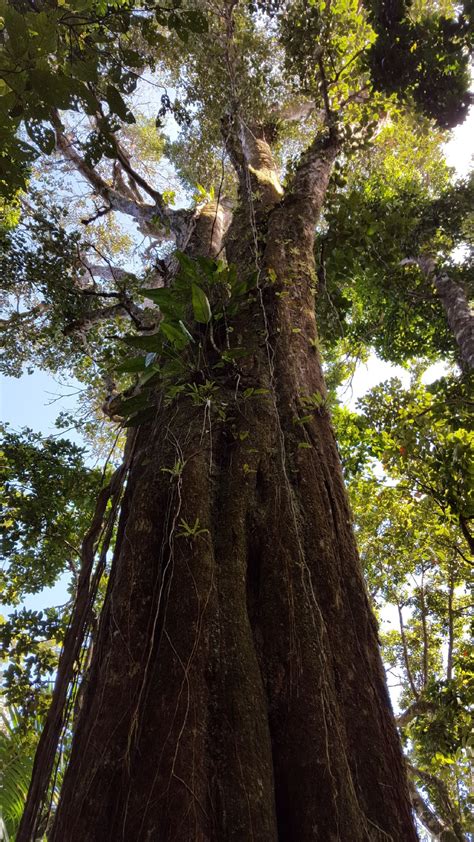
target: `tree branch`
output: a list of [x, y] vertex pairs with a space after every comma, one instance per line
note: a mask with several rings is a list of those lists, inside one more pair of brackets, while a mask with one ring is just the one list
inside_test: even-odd
[[451, 278], [445, 270], [439, 274], [435, 274], [436, 262], [434, 257], [427, 255], [419, 257], [408, 257], [401, 261], [399, 265], [417, 265], [425, 276], [433, 285], [443, 306], [448, 324], [453, 334], [458, 349], [461, 368], [468, 370], [474, 369], [474, 313], [471, 308], [465, 292], [462, 286]]
[[398, 716], [396, 718], [396, 723], [399, 727], [403, 727], [409, 724], [417, 716], [429, 712], [434, 712], [436, 708], [434, 704], [430, 702], [421, 700], [416, 700], [403, 712]]
[[420, 592], [421, 618], [422, 619], [423, 655], [422, 659], [423, 663], [423, 679], [422, 688], [425, 689], [428, 679], [429, 653], [429, 639], [426, 615], [427, 614], [426, 607], [424, 581], [424, 572], [423, 570]]
[[466, 842], [466, 837], [463, 831], [456, 808], [453, 804], [445, 783], [437, 776], [420, 769], [408, 762], [408, 768], [411, 774], [420, 780], [422, 784], [433, 788], [436, 792], [438, 802], [437, 806], [441, 814], [441, 818], [446, 830], [448, 825], [453, 832], [458, 842]]
[[97, 323], [122, 315], [131, 319], [138, 330], [149, 331], [155, 328], [156, 323], [146, 324], [141, 321], [144, 316], [144, 311], [136, 305], [125, 294], [119, 303], [90, 311], [79, 319], [69, 323], [64, 329], [64, 335], [69, 335], [76, 332], [87, 332]]
[[130, 277], [130, 273], [118, 267], [111, 265], [104, 266], [99, 264], [92, 264], [85, 260], [82, 260], [85, 269], [85, 273], [90, 275], [93, 281], [95, 276], [97, 276], [102, 280], [107, 281], [120, 282], [125, 280]]
[[460, 514], [459, 517], [459, 521], [462, 533], [467, 542], [471, 552], [474, 553], [474, 538], [472, 535], [468, 525], [468, 519], [464, 515]]
[[433, 283], [445, 311], [448, 324], [454, 336], [459, 352], [461, 367], [467, 370], [474, 369], [474, 315], [462, 286], [449, 277], [444, 271], [441, 275], [433, 275]]
[[152, 192], [156, 203], [152, 205], [142, 203], [119, 191], [105, 181], [94, 168], [89, 165], [74, 147], [73, 143], [66, 135], [57, 110], [53, 110], [51, 118], [56, 134], [56, 145], [65, 158], [71, 162], [75, 168], [89, 183], [97, 194], [107, 202], [111, 209], [122, 212], [142, 223], [154, 226], [159, 225], [172, 232], [176, 235], [180, 235], [187, 224], [187, 213], [174, 210], [166, 207], [160, 193], [151, 189], [146, 183], [129, 165], [125, 166], [125, 157], [119, 161], [126, 171], [148, 192]]
[[454, 577], [451, 571], [449, 580], [448, 599], [448, 637], [447, 660], [446, 676], [449, 681], [452, 679], [453, 665], [454, 630], [454, 614], [453, 607], [454, 585]]
[[446, 830], [445, 826], [431, 809], [423, 798], [412, 780], [408, 778], [409, 791], [411, 802], [418, 819], [430, 834], [437, 838]]
[[404, 625], [402, 612], [400, 604], [397, 603], [398, 614], [399, 616], [400, 630], [405, 666], [410, 686], [414, 696], [418, 701], [419, 697], [419, 694], [414, 681], [410, 666]]

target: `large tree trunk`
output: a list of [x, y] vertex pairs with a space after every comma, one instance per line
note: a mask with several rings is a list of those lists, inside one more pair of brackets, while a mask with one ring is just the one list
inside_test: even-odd
[[[263, 191], [261, 204], [249, 214], [245, 201], [228, 234], [227, 254], [244, 278], [257, 260], [258, 286], [233, 322], [232, 343], [249, 351], [237, 365], [201, 374], [216, 381], [215, 397], [201, 403], [183, 395], [170, 404], [160, 403], [154, 422], [140, 429], [121, 515], [114, 559], [86, 693], [52, 837], [55, 842], [114, 840], [177, 842], [309, 841], [416, 840], [401, 752], [384, 679], [376, 632], [359, 564], [337, 451], [325, 401], [325, 389], [317, 350], [312, 288], [314, 228], [336, 151], [323, 148], [310, 175], [316, 182], [310, 193], [300, 184], [278, 205], [278, 190]], [[209, 363], [216, 350], [209, 344]]]

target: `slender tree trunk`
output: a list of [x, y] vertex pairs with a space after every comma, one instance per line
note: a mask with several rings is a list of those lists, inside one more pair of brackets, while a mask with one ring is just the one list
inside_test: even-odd
[[[106, 487], [99, 494], [93, 519], [90, 527], [83, 540], [81, 551], [81, 564], [77, 585], [75, 604], [61, 653], [51, 702], [36, 751], [27, 800], [16, 837], [17, 842], [26, 842], [35, 838], [41, 811], [45, 801], [54, 765], [57, 750], [64, 724], [67, 694], [73, 680], [87, 628], [90, 622], [95, 594], [92, 578], [94, 560], [104, 521], [104, 517], [108, 503], [112, 499], [112, 512], [117, 509], [124, 479], [127, 473], [129, 452], [127, 448], [123, 464], [115, 471]], [[108, 531], [108, 539], [102, 549], [105, 560], [113, 529], [113, 520]]]
[[[123, 504], [111, 574], [87, 688], [52, 836], [54, 842], [100, 840], [158, 840], [162, 842], [322, 841], [416, 840], [402, 757], [382, 669], [375, 622], [370, 610], [355, 545], [337, 450], [325, 401], [325, 389], [318, 353], [312, 288], [314, 231], [336, 151], [322, 146], [316, 162], [308, 158], [305, 177], [281, 203], [273, 181], [255, 210], [244, 201], [227, 236], [227, 254], [244, 280], [256, 268], [258, 286], [232, 322], [232, 344], [248, 351], [240, 363], [213, 370], [213, 345], [200, 377], [216, 382], [215, 398], [200, 402], [181, 395], [171, 403], [160, 402], [153, 423], [140, 428]], [[250, 174], [258, 183], [258, 161]]]
[[422, 667], [421, 671], [422, 675], [422, 690], [425, 689], [428, 681], [429, 663], [429, 635], [427, 621], [427, 616], [424, 581], [424, 572], [423, 570], [420, 591], [420, 606], [422, 630]]
[[448, 595], [448, 639], [447, 658], [446, 677], [448, 681], [451, 681], [453, 676], [453, 660], [454, 638], [454, 611], [453, 607], [454, 587], [454, 574], [450, 572]]
[[453, 333], [458, 346], [461, 365], [468, 371], [474, 368], [474, 315], [463, 288], [445, 273], [433, 276], [433, 283], [440, 298], [445, 311], [448, 323]]
[[417, 701], [419, 697], [419, 693], [416, 686], [410, 664], [404, 624], [401, 604], [397, 604], [399, 619], [400, 631], [405, 667], [410, 687]]

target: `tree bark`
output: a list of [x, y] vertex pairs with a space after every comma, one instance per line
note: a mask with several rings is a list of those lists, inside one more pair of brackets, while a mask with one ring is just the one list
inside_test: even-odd
[[[117, 508], [128, 466], [129, 450], [127, 450], [122, 464], [114, 473], [109, 482], [99, 494], [92, 523], [83, 540], [80, 554], [81, 562], [73, 611], [65, 636], [64, 644], [60, 655], [52, 698], [35, 755], [27, 799], [16, 838], [18, 842], [28, 842], [37, 838], [37, 829], [53, 769], [55, 759], [65, 720], [65, 709], [68, 691], [74, 678], [74, 672], [77, 667], [86, 631], [90, 621], [95, 595], [93, 580], [93, 570], [94, 560], [104, 523], [104, 518], [107, 506], [111, 500], [113, 510]], [[110, 528], [109, 539], [103, 553], [107, 552], [112, 530]]]
[[[272, 174], [271, 190], [263, 190], [252, 208], [248, 190], [226, 238], [227, 255], [244, 280], [256, 268], [257, 287], [232, 321], [231, 343], [248, 351], [240, 363], [213, 370], [215, 344], [208, 343], [206, 363], [198, 377], [214, 379], [216, 396], [199, 404], [182, 394], [171, 403], [159, 399], [154, 421], [139, 429], [119, 526], [113, 564], [86, 691], [51, 839], [55, 842], [110, 840], [309, 842], [416, 839], [401, 751], [382, 669], [375, 621], [371, 613], [356, 549], [338, 455], [325, 400], [325, 389], [318, 352], [313, 297], [313, 233], [325, 194], [337, 148], [329, 143], [311, 149], [282, 202]], [[196, 250], [209, 241], [215, 254], [218, 243], [200, 234], [194, 238]], [[251, 175], [258, 182], [261, 166], [253, 159]]]
[[[439, 838], [446, 842], [450, 841], [455, 842], [466, 842], [466, 837], [462, 828], [459, 814], [451, 799], [445, 783], [437, 776], [420, 769], [408, 763], [409, 772], [428, 790], [431, 799], [435, 805], [438, 815], [434, 814], [431, 808], [426, 804], [418, 791], [416, 800], [413, 796], [413, 784], [411, 784], [412, 802], [420, 819], [423, 824], [423, 816], [427, 815], [433, 820], [437, 822], [439, 826], [444, 828]], [[419, 810], [422, 802], [424, 806], [423, 811]]]
[[414, 809], [419, 820], [428, 832], [431, 835], [436, 839], [444, 839], [448, 842], [449, 836], [443, 836], [446, 831], [445, 826], [425, 801], [412, 781], [409, 781], [410, 796]]
[[468, 371], [474, 368], [474, 315], [466, 296], [464, 289], [445, 273], [433, 276], [433, 283], [438, 294], [446, 314], [448, 323], [454, 335], [459, 351], [461, 366]]

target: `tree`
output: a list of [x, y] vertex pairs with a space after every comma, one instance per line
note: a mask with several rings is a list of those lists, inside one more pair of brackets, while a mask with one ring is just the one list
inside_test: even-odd
[[[372, 603], [384, 622], [381, 631], [382, 649], [389, 679], [398, 694], [398, 725], [402, 732], [410, 779], [412, 802], [419, 822], [434, 836], [463, 840], [472, 832], [468, 771], [472, 754], [471, 707], [474, 687], [469, 645], [469, 580], [470, 576], [469, 541], [460, 524], [458, 508], [469, 514], [470, 482], [463, 479], [472, 471], [473, 451], [469, 427], [469, 399], [456, 378], [444, 378], [429, 387], [422, 387], [419, 370], [410, 388], [404, 389], [396, 379], [376, 387], [359, 403], [360, 415], [341, 408], [334, 414], [356, 523], [357, 537]], [[383, 460], [384, 473], [373, 459], [374, 455]]]
[[[153, 264], [141, 279], [103, 259], [92, 264], [94, 244], [86, 243], [68, 264], [66, 289], [76, 314], [59, 310], [73, 339], [69, 360], [82, 344], [108, 378], [107, 412], [130, 427], [124, 465], [105, 488], [83, 546], [76, 607], [59, 667], [55, 695], [37, 756], [30, 795], [17, 839], [34, 838], [63, 720], [67, 685], [89, 625], [91, 608], [109, 544], [102, 545], [95, 576], [92, 565], [103, 515], [118, 508], [123, 480], [127, 476], [108, 584], [51, 840], [108, 838], [213, 839], [415, 839], [401, 752], [384, 679], [375, 624], [360, 569], [321, 367], [314, 309], [315, 272], [314, 245], [336, 160], [345, 164], [368, 148], [391, 99], [374, 87], [392, 88], [375, 73], [380, 9], [368, 15], [355, 3], [224, 5], [169, 9], [86, 2], [79, 13], [67, 2], [52, 10], [15, 4], [5, 10], [5, 129], [9, 144], [2, 177], [7, 198], [26, 183], [25, 166], [37, 153], [18, 131], [21, 120], [34, 144], [47, 155], [55, 148], [91, 187], [96, 201], [88, 225], [113, 212], [127, 214], [154, 243]], [[167, 152], [182, 180], [215, 181], [214, 195], [193, 207], [175, 210], [147, 176], [142, 161], [133, 161], [133, 88], [157, 63], [177, 96], [163, 95], [156, 125], [171, 111], [183, 129]], [[410, 32], [433, 34], [419, 64], [412, 65], [405, 93], [438, 119], [453, 124], [465, 113], [464, 97], [433, 100], [423, 86], [427, 55], [436, 69], [445, 59], [443, 34], [449, 21], [455, 34], [455, 60], [441, 72], [464, 93], [467, 42], [464, 13], [424, 18]], [[57, 318], [64, 277], [60, 271], [42, 285], [38, 305]], [[129, 319], [136, 330], [123, 344], [115, 329], [107, 349], [100, 346], [105, 331]], [[386, 5], [389, 25], [398, 30], [406, 16], [403, 4], [395, 15]], [[88, 122], [75, 128], [71, 108], [87, 114]], [[124, 375], [136, 373], [129, 388], [117, 395]], [[284, 186], [276, 156], [287, 165]], [[177, 251], [155, 248], [170, 239]]]

